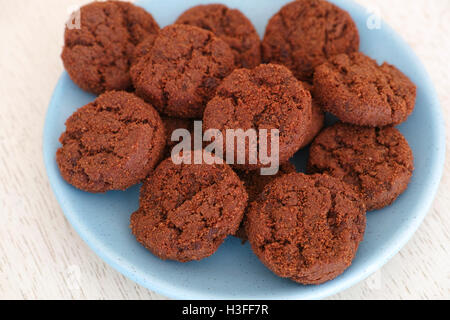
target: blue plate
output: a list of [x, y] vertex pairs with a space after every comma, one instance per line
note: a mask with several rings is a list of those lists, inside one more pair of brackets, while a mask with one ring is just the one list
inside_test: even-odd
[[[377, 212], [369, 213], [366, 233], [352, 266], [336, 279], [317, 286], [304, 286], [276, 276], [263, 266], [252, 252], [248, 244], [242, 246], [240, 241], [231, 237], [225, 241], [216, 254], [199, 262], [181, 263], [160, 260], [136, 242], [128, 227], [130, 214], [138, 207], [139, 185], [124, 192], [110, 192], [106, 194], [89, 194], [72, 187], [62, 179], [55, 161], [55, 153], [59, 145], [58, 138], [65, 129], [64, 122], [76, 109], [93, 100], [94, 96], [80, 90], [64, 72], [56, 87], [48, 109], [44, 132], [44, 158], [51, 186], [67, 218], [78, 233], [99, 256], [121, 273], [145, 287], [171, 298], [196, 299], [313, 299], [326, 297], [349, 287], [364, 279], [383, 265], [402, 248], [418, 227], [429, 209], [435, 195], [443, 171], [445, 148], [445, 132], [443, 118], [436, 93], [432, 83], [424, 68], [409, 46], [388, 26], [383, 21], [377, 28], [376, 20], [369, 20], [371, 13], [362, 7], [350, 1], [336, 0], [336, 4], [349, 12], [357, 23], [361, 38], [361, 51], [381, 62], [386, 61], [397, 66], [418, 85], [416, 109], [407, 122], [398, 127], [409, 142], [415, 156], [415, 171], [408, 190], [391, 206]], [[251, 19], [262, 37], [269, 18], [289, 0], [227, 0], [226, 5], [239, 9]], [[219, 1], [143, 0], [136, 3], [151, 12], [161, 26], [169, 25], [185, 10], [197, 4]], [[293, 160], [300, 169], [303, 165], [307, 151], [301, 151]]]

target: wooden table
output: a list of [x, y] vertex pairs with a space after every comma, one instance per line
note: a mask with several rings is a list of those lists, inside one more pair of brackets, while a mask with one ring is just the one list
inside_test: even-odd
[[[107, 265], [93, 253], [68, 224], [50, 188], [44, 167], [42, 155], [42, 134], [45, 114], [50, 97], [63, 67], [59, 58], [63, 37], [63, 26], [71, 7], [87, 1], [69, 0], [22, 0], [10, 1], [2, 0], [0, 11], [0, 102], [0, 205], [1, 213], [0, 234], [0, 299], [13, 298], [24, 299], [159, 299], [163, 297], [132, 282]], [[448, 160], [437, 197], [424, 222], [412, 239], [392, 260], [370, 278], [339, 294], [330, 299], [371, 299], [450, 298], [450, 164]], [[414, 49], [429, 71], [438, 91], [447, 124], [450, 120], [450, 1], [446, 0], [358, 0], [364, 5], [371, 8], [399, 32]]]

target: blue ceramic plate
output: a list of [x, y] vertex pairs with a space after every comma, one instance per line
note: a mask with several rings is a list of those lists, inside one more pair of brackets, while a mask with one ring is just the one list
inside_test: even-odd
[[[361, 38], [361, 51], [381, 62], [386, 61], [397, 66], [418, 85], [417, 102], [413, 115], [398, 128], [407, 138], [415, 156], [415, 171], [408, 190], [391, 206], [377, 212], [368, 213], [368, 224], [364, 240], [351, 267], [334, 280], [318, 286], [304, 286], [276, 276], [261, 264], [247, 244], [242, 246], [239, 240], [229, 237], [213, 256], [199, 262], [181, 263], [160, 260], [136, 242], [128, 227], [130, 214], [138, 207], [139, 185], [124, 192], [110, 192], [106, 194], [89, 194], [76, 189], [65, 182], [60, 175], [55, 159], [55, 153], [59, 145], [58, 138], [65, 129], [65, 120], [78, 108], [93, 100], [94, 96], [81, 90], [63, 73], [56, 87], [48, 109], [43, 140], [45, 163], [52, 188], [67, 218], [78, 233], [98, 255], [114, 268], [141, 285], [168, 297], [187, 299], [307, 299], [322, 298], [339, 292], [363, 280], [386, 263], [408, 241], [420, 224], [429, 209], [435, 195], [443, 170], [445, 147], [445, 133], [442, 114], [433, 85], [424, 68], [409, 46], [388, 26], [382, 22], [377, 28], [376, 20], [368, 20], [372, 14], [364, 8], [350, 1], [336, 0], [336, 4], [349, 12], [358, 25]], [[285, 0], [230, 0], [225, 2], [228, 6], [238, 8], [252, 20], [262, 38], [268, 19], [289, 1]], [[212, 1], [156, 0], [144, 0], [136, 2], [151, 13], [162, 27], [171, 23], [185, 10], [195, 5]], [[306, 149], [291, 160], [301, 169], [307, 154]]]

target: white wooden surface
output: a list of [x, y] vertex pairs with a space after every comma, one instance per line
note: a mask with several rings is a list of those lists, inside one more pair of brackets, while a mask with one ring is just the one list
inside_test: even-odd
[[[63, 37], [63, 25], [70, 7], [87, 1], [73, 0], [0, 0], [0, 227], [0, 299], [159, 299], [163, 297], [144, 288], [127, 279], [107, 265], [91, 251], [68, 224], [49, 186], [42, 159], [42, 135], [45, 112], [53, 89], [63, 68], [59, 58]], [[437, 299], [450, 298], [450, 164], [447, 160], [443, 179], [433, 206], [421, 227], [409, 243], [386, 265], [370, 278], [335, 296], [330, 299]], [[384, 19], [406, 39], [425, 64], [436, 85], [448, 125], [450, 121], [450, 0], [359, 0], [363, 5], [376, 9]]]

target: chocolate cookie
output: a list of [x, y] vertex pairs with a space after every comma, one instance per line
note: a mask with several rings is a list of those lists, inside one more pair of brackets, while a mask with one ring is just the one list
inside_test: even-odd
[[[310, 127], [306, 136], [302, 144], [299, 149], [301, 149], [309, 145], [320, 132], [324, 126], [325, 119], [325, 115], [320, 105], [319, 105], [314, 97], [312, 97], [312, 118]], [[306, 82], [303, 82], [304, 87], [310, 91], [310, 93], [313, 93], [313, 86]]]
[[149, 52], [138, 61], [131, 69], [132, 78], [137, 94], [154, 105], [160, 112], [171, 117], [190, 118], [201, 118], [207, 102], [214, 94], [217, 87], [223, 78], [229, 74], [234, 68], [234, 54], [228, 45], [209, 31], [192, 26], [178, 24], [169, 26], [161, 30]]
[[343, 54], [333, 57], [326, 63], [316, 68], [314, 76], [314, 95], [325, 111], [332, 113], [344, 122], [360, 125], [377, 127], [399, 124], [407, 119], [414, 109], [416, 94], [416, 86], [400, 71], [392, 65], [385, 63], [379, 66], [376, 61], [359, 52], [348, 55]]
[[138, 183], [148, 175], [160, 159], [165, 145], [165, 134], [163, 124], [157, 112], [153, 107], [131, 93], [111, 91], [100, 95], [96, 100], [77, 110], [66, 122], [66, 130], [59, 139], [63, 146], [57, 151], [56, 158], [62, 177], [69, 183], [82, 190], [90, 192], [105, 192], [111, 190], [124, 190], [133, 185]]
[[149, 178], [145, 181], [140, 194], [140, 207], [131, 217], [131, 228], [138, 241], [160, 258], [184, 262], [206, 258], [215, 252], [227, 236], [235, 233], [239, 226], [247, 203], [247, 194], [241, 181], [228, 165], [186, 164], [176, 165], [168, 158], [160, 164]]
[[[287, 162], [304, 142], [310, 128], [311, 118], [311, 95], [286, 67], [279, 65], [268, 64], [259, 66], [253, 69], [237, 69], [221, 83], [217, 91], [216, 95], [208, 104], [204, 114], [204, 130], [211, 129], [217, 129], [221, 131], [224, 138], [224, 155], [226, 154], [227, 142], [225, 138], [227, 129], [241, 129], [245, 132], [250, 129], [267, 129], [269, 135], [272, 129], [279, 129], [279, 163]], [[256, 169], [263, 166], [259, 160], [256, 164], [250, 164], [249, 151], [256, 151], [246, 143], [245, 154], [245, 164], [237, 164], [237, 146], [235, 142], [235, 165], [242, 169]], [[268, 139], [268, 148], [270, 152], [270, 139]]]
[[196, 6], [186, 11], [177, 19], [176, 23], [196, 26], [210, 31], [228, 43], [233, 51], [235, 58], [236, 67], [251, 68], [255, 67], [261, 63], [261, 44], [259, 36], [250, 20], [240, 11], [236, 9], [231, 9], [224, 5], [220, 4], [209, 4]]
[[[239, 177], [243, 182], [248, 194], [248, 204], [246, 211], [248, 210], [251, 204], [262, 192], [265, 186], [277, 178], [285, 174], [294, 173], [297, 171], [294, 165], [288, 162], [280, 166], [278, 173], [275, 175], [260, 175], [259, 172], [252, 170], [253, 171], [248, 170], [242, 171], [237, 170], [236, 172]], [[246, 212], [242, 223], [235, 236], [243, 240], [247, 240], [247, 236], [244, 225], [245, 223]]]
[[80, 28], [66, 28], [65, 35], [65, 42], [62, 54], [62, 58], [65, 68], [73, 81], [84, 90], [99, 94], [108, 90], [123, 90], [128, 89], [132, 86], [129, 71], [129, 67], [134, 54], [135, 46], [148, 36], [159, 33], [159, 27], [151, 15], [141, 8], [127, 2], [111, 1], [104, 2], [94, 2], [84, 6], [80, 10]]
[[323, 63], [330, 57], [342, 53], [349, 53], [358, 51], [359, 45], [359, 34], [355, 23], [347, 12], [328, 2], [320, 0], [297, 0], [286, 5], [276, 14], [269, 21], [262, 44], [262, 50], [263, 62], [280, 63], [290, 68], [298, 79], [311, 82], [314, 68]]
[[406, 140], [398, 130], [392, 127], [376, 128], [354, 126], [349, 124], [337, 123], [323, 131], [314, 141], [310, 149], [310, 154], [308, 164], [308, 172], [315, 173], [319, 172], [326, 173], [354, 186], [361, 194], [368, 211], [379, 209], [391, 204], [407, 187], [413, 172], [413, 154]]
[[135, 47], [131, 63], [132, 65], [136, 64], [139, 60], [139, 59], [148, 54], [153, 46], [158, 34], [151, 34], [146, 37]]
[[349, 186], [337, 179], [326, 175], [318, 175], [308, 176], [301, 173], [293, 173], [281, 177], [267, 185], [257, 201], [253, 202], [247, 216], [246, 228], [250, 244], [254, 252], [263, 263], [278, 276], [288, 278], [303, 284], [319, 284], [335, 278], [350, 266], [364, 234], [366, 223], [365, 209], [356, 192]]

